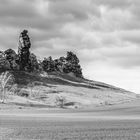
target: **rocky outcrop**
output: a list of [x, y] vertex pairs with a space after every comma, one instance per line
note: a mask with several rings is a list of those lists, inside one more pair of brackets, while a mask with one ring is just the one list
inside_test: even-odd
[[21, 32], [19, 39], [19, 45], [18, 52], [19, 60], [20, 70], [30, 71], [30, 64], [31, 66], [30, 62], [30, 58], [29, 60], [30, 55], [30, 51], [29, 50], [31, 46], [31, 44], [30, 39], [28, 35], [28, 31], [27, 30], [23, 30], [23, 32]]

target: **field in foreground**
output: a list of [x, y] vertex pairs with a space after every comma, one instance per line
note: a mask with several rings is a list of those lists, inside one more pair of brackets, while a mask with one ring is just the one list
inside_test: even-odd
[[79, 121], [74, 122], [68, 121], [64, 122], [50, 121], [40, 119], [38, 120], [33, 119], [33, 120], [28, 119], [24, 121], [16, 118], [15, 120], [11, 119], [5, 121], [4, 119], [2, 123], [1, 124], [0, 130], [1, 136], [1, 140], [52, 140], [139, 140], [140, 138], [140, 122], [137, 120], [125, 120], [121, 121], [117, 120], [103, 121], [86, 121], [88, 122], [82, 121], [77, 122]]
[[122, 104], [118, 105], [98, 107], [91, 110], [69, 110], [67, 109], [63, 110], [53, 109], [55, 110], [41, 109], [26, 109], [4, 110], [0, 110], [0, 140], [139, 140], [140, 138], [140, 100], [136, 100], [136, 101], [129, 103]]

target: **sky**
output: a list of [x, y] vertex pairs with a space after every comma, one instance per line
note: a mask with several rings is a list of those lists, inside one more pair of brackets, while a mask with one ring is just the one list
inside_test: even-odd
[[84, 77], [94, 80], [104, 82], [138, 93], [140, 93], [140, 21], [140, 0], [0, 0], [0, 50], [2, 51], [11, 48], [17, 51], [18, 45], [18, 40], [20, 32], [24, 29], [28, 29], [32, 44], [31, 51], [34, 53], [40, 58], [52, 56], [54, 58], [58, 58], [61, 56], [65, 56], [67, 51], [72, 51], [77, 54], [78, 58], [80, 59], [80, 63], [82, 67]]

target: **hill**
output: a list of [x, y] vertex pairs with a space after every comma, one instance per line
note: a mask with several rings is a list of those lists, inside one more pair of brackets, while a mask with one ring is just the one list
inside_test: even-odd
[[[0, 94], [2, 102], [7, 98], [6, 102], [11, 104], [12, 103], [16, 105], [28, 106], [47, 107], [55, 107], [80, 108], [98, 106], [105, 105], [109, 105], [121, 103], [129, 101], [136, 99], [136, 94], [104, 83], [95, 81], [91, 81], [84, 78], [81, 67], [80, 62], [77, 56], [73, 52], [69, 51], [65, 57], [63, 56], [57, 59], [53, 60], [51, 56], [42, 60], [38, 60], [35, 54], [30, 52], [31, 44], [30, 38], [27, 30], [22, 30], [24, 31], [20, 33], [19, 40], [18, 53], [11, 49], [4, 51], [0, 51], [0, 69], [1, 73], [0, 78], [1, 91]], [[13, 79], [9, 84], [8, 76]], [[5, 72], [8, 71], [7, 76], [1, 72]]]
[[131, 101], [135, 99], [136, 99], [136, 94], [117, 87], [100, 82], [88, 80], [87, 79], [75, 77], [72, 73], [70, 74], [66, 74], [57, 72], [47, 73], [46, 72], [42, 73], [31, 73], [23, 71], [9, 71], [9, 73], [13, 75], [14, 79], [14, 82], [11, 87], [14, 86], [14, 92], [11, 93], [13, 94], [6, 92], [9, 94], [7, 99], [6, 102], [10, 104], [18, 105], [22, 106], [41, 107], [53, 107], [74, 108], [88, 108], [97, 106], [108, 105], [118, 104]]

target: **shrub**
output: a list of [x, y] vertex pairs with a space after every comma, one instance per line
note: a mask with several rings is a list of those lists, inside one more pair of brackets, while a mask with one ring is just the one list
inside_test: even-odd
[[60, 108], [64, 108], [64, 106], [66, 102], [66, 98], [62, 96], [57, 96], [56, 99], [56, 103]]
[[1, 92], [0, 93], [1, 93], [1, 97], [2, 103], [4, 103], [7, 97], [7, 95], [8, 91], [12, 88], [14, 79], [12, 74], [11, 74], [7, 71], [5, 72], [3, 72], [0, 76], [0, 88]]

